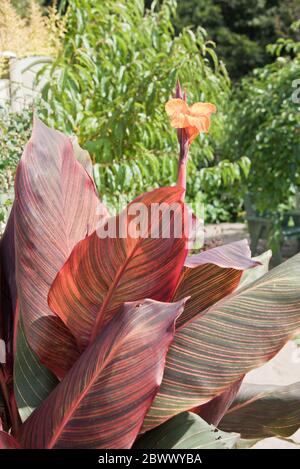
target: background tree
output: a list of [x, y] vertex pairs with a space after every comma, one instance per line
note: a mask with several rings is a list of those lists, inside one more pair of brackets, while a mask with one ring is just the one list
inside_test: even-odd
[[216, 50], [221, 59], [225, 62], [231, 78], [237, 79], [246, 74], [253, 69], [272, 62], [272, 57], [266, 52], [266, 47], [269, 43], [273, 43], [280, 37], [291, 37], [295, 39], [299, 38], [299, 34], [292, 30], [290, 26], [300, 15], [300, 5], [298, 0], [183, 0], [179, 2], [177, 14], [176, 27], [179, 30], [188, 25], [193, 27], [202, 26], [207, 30], [208, 36], [216, 42]]
[[300, 185], [300, 125], [299, 121], [300, 101], [299, 83], [300, 71], [300, 44], [289, 40], [281, 41], [270, 49], [274, 52], [286, 54], [288, 48], [293, 57], [281, 56], [273, 63], [255, 71], [252, 75], [244, 78], [239, 86], [235, 87], [225, 125], [227, 130], [222, 151], [223, 156], [232, 160], [245, 155], [251, 160], [251, 168], [245, 189], [250, 192], [257, 209], [263, 212], [267, 211], [276, 217], [289, 205], [295, 203], [294, 199]]

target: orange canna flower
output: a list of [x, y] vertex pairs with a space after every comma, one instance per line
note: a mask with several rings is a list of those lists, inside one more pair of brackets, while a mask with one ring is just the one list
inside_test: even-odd
[[189, 145], [201, 132], [207, 133], [210, 126], [210, 120], [211, 114], [216, 112], [216, 106], [210, 103], [196, 103], [190, 106], [183, 99], [175, 98], [170, 100], [165, 104], [165, 109], [170, 119], [172, 128], [183, 129], [187, 132]]

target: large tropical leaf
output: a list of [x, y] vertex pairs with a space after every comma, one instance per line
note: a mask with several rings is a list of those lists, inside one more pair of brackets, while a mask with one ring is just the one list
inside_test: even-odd
[[[49, 305], [68, 327], [76, 338], [81, 349], [85, 348], [90, 341], [94, 339], [101, 328], [118, 310], [125, 301], [134, 301], [146, 298], [164, 301], [172, 299], [186, 256], [186, 238], [184, 234], [185, 208], [181, 201], [182, 189], [177, 187], [164, 187], [142, 195], [133, 201], [119, 216], [108, 219], [102, 231], [116, 228], [124, 231], [124, 237], [117, 232], [113, 237], [113, 232], [107, 237], [100, 236], [98, 230], [77, 245], [52, 285], [49, 296]], [[142, 227], [140, 235], [136, 236], [130, 230], [137, 217], [136, 208], [142, 207], [140, 222]], [[152, 209], [160, 204], [162, 212], [156, 216]], [[180, 230], [181, 235], [176, 238], [175, 233], [176, 228]], [[152, 236], [157, 233], [157, 237]]]
[[204, 420], [198, 416], [190, 412], [183, 412], [156, 428], [148, 432], [139, 438], [134, 447], [140, 449], [233, 449], [239, 437], [239, 434], [227, 433], [217, 430], [215, 426], [210, 425]]
[[300, 253], [262, 277], [248, 287], [232, 294], [207, 310], [205, 314], [194, 318], [178, 330], [168, 354], [163, 382], [159, 392], [145, 420], [143, 431], [148, 430], [177, 414], [205, 403], [220, 394], [241, 378], [244, 374], [270, 360], [300, 328], [300, 288], [299, 284], [300, 268]]
[[63, 376], [78, 355], [76, 343], [73, 337], [61, 320], [49, 308], [47, 302], [49, 289], [56, 275], [68, 257], [75, 244], [95, 229], [97, 218], [96, 211], [99, 201], [95, 191], [94, 184], [82, 166], [76, 161], [70, 140], [60, 133], [47, 127], [35, 117], [32, 136], [23, 153], [17, 172], [15, 184], [16, 199], [15, 204], [15, 242], [18, 297], [23, 318], [26, 336], [31, 347], [43, 363], [58, 376]]
[[251, 260], [251, 252], [247, 240], [242, 240], [208, 250], [191, 256], [186, 259], [184, 269], [173, 300], [176, 300], [190, 296], [190, 298], [187, 302], [184, 312], [179, 319], [176, 325], [178, 328], [195, 316], [203, 312], [210, 306], [234, 291], [237, 287], [244, 271], [254, 271], [253, 267], [260, 265], [258, 261]]
[[239, 431], [242, 438], [251, 439], [258, 439], [276, 436], [283, 437], [289, 437], [299, 429], [300, 425], [300, 382], [289, 385], [281, 386], [267, 385], [243, 384], [234, 402], [229, 410], [220, 423], [220, 427], [226, 431]]
[[183, 309], [184, 301], [170, 304], [147, 300], [137, 303], [126, 303], [102, 331], [93, 343], [88, 347], [61, 382], [38, 409], [32, 413], [21, 429], [21, 444], [27, 448], [130, 448], [139, 432], [145, 415], [158, 389], [162, 378], [166, 354], [175, 330], [174, 322]]
[[208, 402], [194, 409], [192, 411], [201, 417], [208, 423], [217, 426], [231, 405], [235, 398], [239, 390], [243, 380], [244, 376], [228, 388], [223, 392]]
[[79, 161], [91, 178], [93, 180], [94, 180], [93, 175], [93, 166], [91, 158], [87, 150], [85, 150], [81, 148], [76, 137], [72, 136], [74, 137], [71, 137], [71, 141], [73, 146], [74, 153], [77, 160], [78, 161]]

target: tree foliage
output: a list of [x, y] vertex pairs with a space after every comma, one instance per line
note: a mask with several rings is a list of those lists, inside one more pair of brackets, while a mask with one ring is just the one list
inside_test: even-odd
[[[222, 126], [229, 88], [229, 81], [223, 65], [219, 62], [212, 43], [207, 40], [206, 33], [201, 27], [194, 31], [187, 28], [176, 36], [172, 23], [178, 2], [171, 0], [166, 0], [160, 5], [153, 1], [150, 9], [145, 9], [144, 0], [135, 0], [130, 2], [71, 0], [69, 6], [67, 31], [63, 51], [53, 65], [50, 77], [43, 91], [46, 109], [42, 114], [48, 123], [68, 133], [77, 133], [80, 142], [93, 156], [96, 182], [101, 192], [107, 194], [107, 202], [115, 203], [119, 195], [126, 193], [130, 198], [138, 193], [163, 184], [172, 184], [177, 170], [175, 158], [176, 152], [176, 137], [166, 125], [164, 104], [173, 95], [176, 78], [180, 78], [192, 101], [218, 102], [218, 113], [214, 120], [210, 138], [200, 139], [194, 147], [189, 169], [193, 176], [188, 184], [188, 196], [193, 199], [197, 196], [206, 201], [206, 197], [198, 192], [213, 181], [214, 187], [225, 187], [226, 183], [237, 181], [247, 168], [246, 159], [234, 165], [219, 165], [217, 147], [222, 135]], [[207, 174], [202, 168], [209, 168]], [[212, 216], [218, 217], [211, 209]], [[210, 169], [216, 165], [216, 171]]]

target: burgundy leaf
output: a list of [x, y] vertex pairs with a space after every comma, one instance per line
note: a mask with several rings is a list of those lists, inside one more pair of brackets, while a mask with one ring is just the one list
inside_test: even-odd
[[184, 300], [177, 303], [162, 303], [151, 300], [144, 300], [139, 303], [126, 303], [102, 331], [93, 343], [88, 347], [61, 382], [38, 409], [32, 413], [21, 429], [20, 440], [25, 448], [78, 448], [82, 449], [93, 448], [130, 448], [136, 439], [146, 414], [158, 390], [162, 379], [166, 354], [174, 334], [174, 323], [184, 306]]
[[62, 134], [45, 126], [39, 119], [35, 118], [32, 136], [23, 153], [17, 172], [15, 184], [16, 199], [15, 204], [15, 222], [16, 268], [18, 296], [28, 342], [43, 363], [59, 377], [63, 376], [78, 356], [76, 343], [71, 333], [59, 318], [48, 308], [47, 299], [49, 289], [56, 275], [69, 256], [75, 244], [95, 230], [97, 219], [96, 213], [99, 202], [92, 180], [75, 158], [72, 145], [69, 139]]
[[[133, 201], [119, 216], [108, 219], [104, 228], [106, 230], [113, 226], [120, 227], [130, 227], [130, 223], [135, 220], [136, 215], [129, 214], [140, 203], [145, 211], [142, 224], [144, 228], [143, 233], [136, 237], [126, 231], [124, 237], [118, 236], [101, 237], [98, 232], [94, 232], [91, 236], [80, 242], [74, 249], [70, 257], [55, 279], [49, 294], [49, 306], [60, 317], [76, 338], [81, 350], [96, 337], [101, 328], [118, 310], [125, 301], [135, 301], [147, 298], [163, 301], [171, 301], [182, 270], [187, 251], [186, 246], [187, 242], [184, 232], [185, 206], [181, 201], [182, 189], [177, 187], [164, 187], [142, 195]], [[153, 217], [153, 207], [162, 204], [163, 209], [160, 216]], [[174, 234], [176, 223], [179, 227], [178, 238]], [[154, 231], [161, 234], [157, 237], [152, 236]], [[168, 229], [171, 236], [166, 236]], [[174, 212], [169, 210], [174, 206]]]

